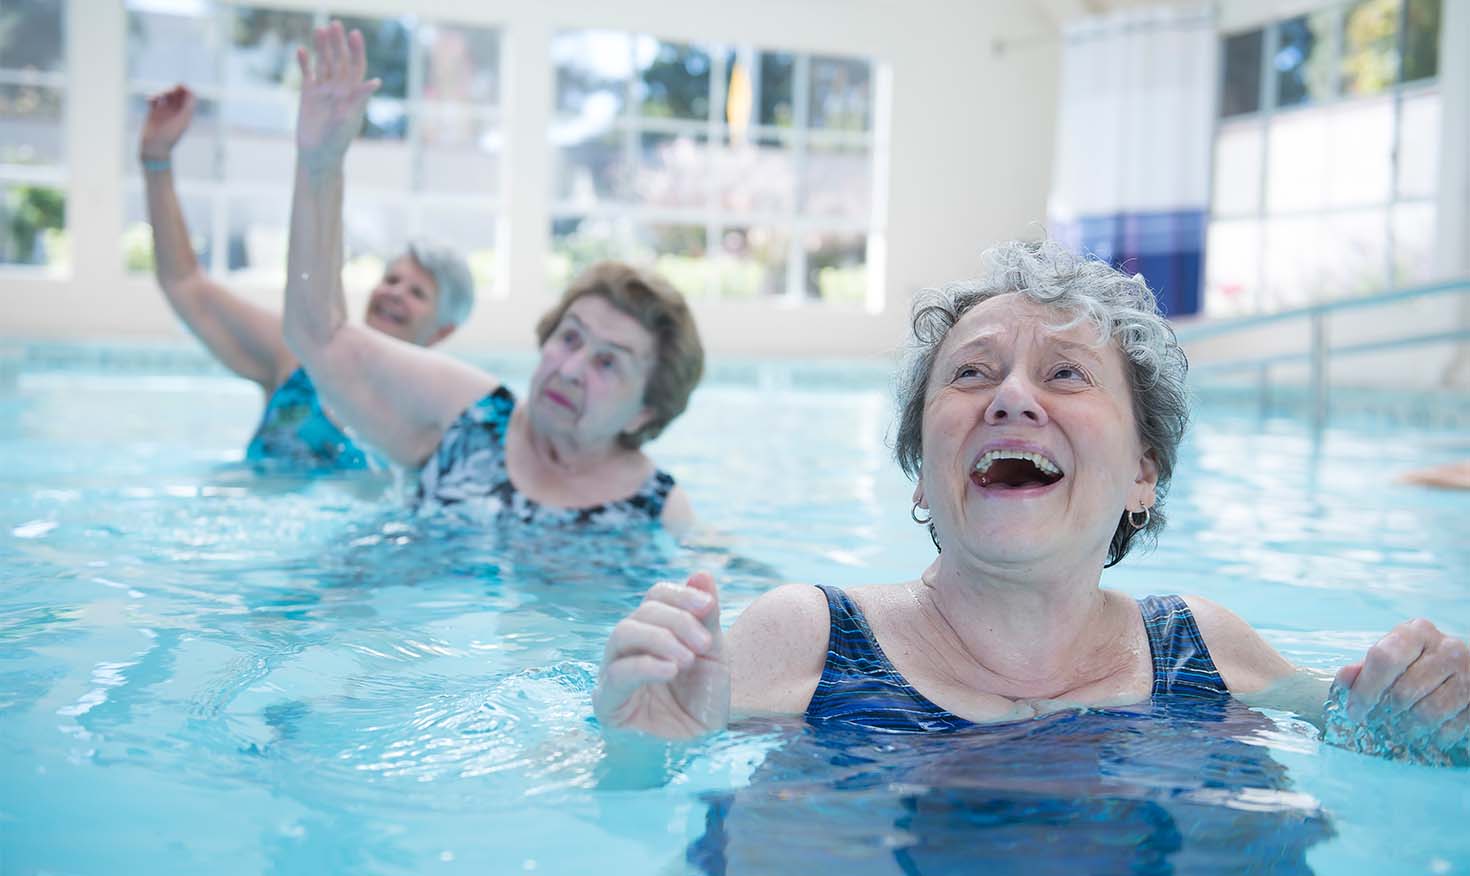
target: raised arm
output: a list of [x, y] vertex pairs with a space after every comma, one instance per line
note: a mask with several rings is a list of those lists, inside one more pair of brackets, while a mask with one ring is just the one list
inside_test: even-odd
[[175, 189], [171, 160], [173, 149], [189, 126], [195, 106], [195, 96], [182, 85], [151, 98], [140, 138], [139, 154], [145, 183], [147, 208], [153, 239], [155, 276], [173, 310], [219, 361], [235, 373], [261, 385], [267, 391], [275, 389], [294, 365], [282, 336], [281, 317], [238, 296], [209, 278], [198, 264]]
[[452, 358], [347, 323], [345, 298], [341, 283], [342, 253], [343, 162], [348, 145], [361, 127], [365, 107], [379, 81], [365, 81], [366, 61], [361, 33], [346, 34], [338, 21], [316, 31], [314, 60], [302, 49], [297, 53], [302, 73], [302, 90], [297, 129], [297, 162], [290, 231], [284, 333], [289, 348], [301, 359], [334, 415], [403, 466], [420, 466], [432, 452], [447, 426], [471, 403], [499, 386], [496, 379]]

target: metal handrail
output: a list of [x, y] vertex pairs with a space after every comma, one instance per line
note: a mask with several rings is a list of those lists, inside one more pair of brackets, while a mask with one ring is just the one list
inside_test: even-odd
[[1306, 352], [1251, 356], [1203, 364], [1193, 369], [1197, 373], [1213, 373], [1253, 368], [1259, 371], [1263, 399], [1268, 383], [1268, 369], [1275, 365], [1305, 361], [1309, 363], [1312, 405], [1311, 418], [1314, 429], [1321, 429], [1327, 419], [1328, 383], [1328, 360], [1331, 355], [1346, 356], [1412, 346], [1470, 340], [1470, 328], [1336, 346], [1328, 343], [1327, 318], [1341, 312], [1377, 307], [1448, 293], [1470, 293], [1470, 276], [1435, 283], [1393, 290], [1375, 295], [1316, 304], [1285, 311], [1224, 321], [1178, 326], [1175, 333], [1182, 343], [1255, 330], [1268, 325], [1296, 319], [1307, 319], [1310, 325], [1310, 340]]

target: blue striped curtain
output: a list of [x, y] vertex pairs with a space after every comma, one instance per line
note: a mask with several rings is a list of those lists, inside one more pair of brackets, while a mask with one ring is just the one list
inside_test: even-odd
[[1202, 302], [1205, 229], [1209, 206], [1217, 47], [1213, 17], [1208, 8], [1162, 7], [1137, 9], [1082, 19], [1065, 27], [1053, 187], [1048, 207], [1050, 235], [1080, 252], [1092, 253], [1131, 273], [1141, 273], [1157, 293], [1161, 307], [1172, 317], [1200, 313]]

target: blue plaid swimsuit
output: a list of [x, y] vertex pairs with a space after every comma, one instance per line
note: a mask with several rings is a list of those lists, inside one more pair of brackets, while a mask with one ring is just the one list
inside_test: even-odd
[[383, 468], [386, 464], [375, 455], [358, 445], [350, 435], [327, 417], [313, 383], [304, 368], [298, 368], [269, 397], [259, 425], [246, 450], [245, 458], [248, 462], [310, 469], [351, 471]]
[[[894, 667], [879, 646], [859, 606], [840, 588], [818, 585], [827, 597], [830, 615], [829, 649], [822, 675], [804, 716], [814, 722], [836, 721], [888, 732], [925, 732], [969, 728], [976, 724], [939, 707], [916, 690]], [[1152, 596], [1139, 601], [1152, 655], [1154, 674], [1152, 698], [1222, 698], [1229, 693], [1213, 662], [1186, 603], [1179, 596]]]

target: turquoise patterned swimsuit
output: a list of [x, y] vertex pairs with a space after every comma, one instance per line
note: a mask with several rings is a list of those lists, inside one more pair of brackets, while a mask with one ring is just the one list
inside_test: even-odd
[[[829, 649], [822, 676], [804, 715], [812, 722], [834, 721], [890, 732], [908, 733], [953, 730], [971, 727], [975, 724], [941, 708], [919, 693], [895, 668], [879, 646], [860, 607], [840, 588], [818, 585], [827, 597], [830, 617]], [[1152, 596], [1138, 602], [1148, 637], [1154, 670], [1152, 698], [1218, 699], [1229, 695], [1186, 603], [1178, 596]]]
[[353, 471], [384, 468], [384, 462], [358, 445], [351, 436], [326, 416], [314, 385], [304, 369], [299, 367], [269, 397], [259, 425], [247, 448], [245, 458], [252, 463], [319, 470]]

